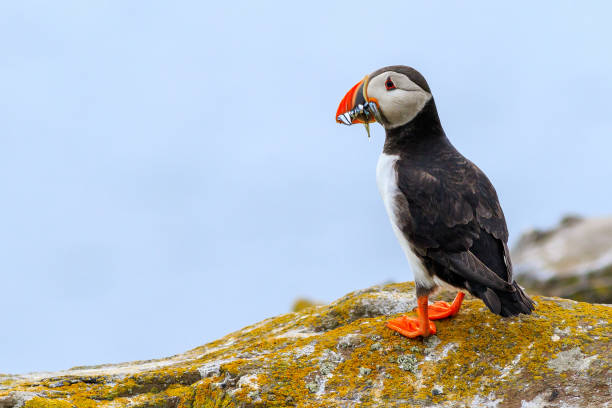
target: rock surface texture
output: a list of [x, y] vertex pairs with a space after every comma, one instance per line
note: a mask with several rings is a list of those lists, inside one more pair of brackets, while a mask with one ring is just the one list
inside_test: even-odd
[[467, 300], [458, 316], [437, 322], [438, 334], [425, 340], [403, 338], [385, 327], [387, 318], [411, 311], [416, 305], [412, 282], [379, 286], [351, 293], [327, 306], [313, 306], [300, 311], [268, 319], [228, 335], [220, 340], [167, 359], [92, 367], [79, 367], [60, 372], [19, 375], [0, 375], [0, 408], [17, 407], [177, 407], [517, 407], [612, 407], [612, 386], [611, 307], [555, 298], [536, 297], [537, 309], [533, 315], [505, 320], [490, 313], [479, 299]]
[[516, 278], [521, 284], [532, 292], [548, 296], [555, 296], [596, 303], [612, 304], [612, 217], [590, 218], [586, 219], [574, 216], [566, 216], [556, 228], [548, 230], [532, 230], [522, 235], [513, 250], [512, 255]]

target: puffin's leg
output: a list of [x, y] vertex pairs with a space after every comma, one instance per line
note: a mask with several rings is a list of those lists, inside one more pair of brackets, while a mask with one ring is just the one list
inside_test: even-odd
[[453, 316], [458, 313], [462, 303], [464, 296], [464, 292], [458, 292], [454, 300], [450, 305], [446, 302], [442, 301], [438, 301], [428, 307], [428, 316], [430, 320], [436, 320], [445, 318]]
[[387, 322], [387, 327], [392, 329], [407, 337], [412, 338], [419, 336], [427, 337], [428, 336], [436, 333], [436, 329], [435, 325], [428, 317], [428, 295], [418, 297], [417, 305], [418, 304], [417, 312], [418, 317], [414, 318], [403, 316], [391, 320]]

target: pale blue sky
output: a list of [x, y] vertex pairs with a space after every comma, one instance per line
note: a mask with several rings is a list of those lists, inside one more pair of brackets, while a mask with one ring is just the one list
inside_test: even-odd
[[611, 7], [605, 2], [437, 2], [280, 2], [266, 5], [259, 2], [154, 2], [150, 1], [52, 2], [25, 1], [0, 4], [0, 177], [0, 255], [2, 328], [0, 332], [0, 373], [62, 369], [77, 365], [155, 358], [182, 352], [256, 321], [287, 311], [298, 295], [328, 301], [353, 290], [390, 280], [410, 280], [412, 275], [391, 230], [375, 185], [375, 167], [385, 133], [377, 126], [369, 143], [362, 128], [335, 125], [334, 112], [344, 93], [366, 74], [384, 65], [405, 64], [419, 69], [430, 82], [445, 130], [454, 144], [488, 174], [498, 191], [514, 239], [529, 226], [550, 226], [564, 213], [607, 214], [611, 209], [612, 90]]

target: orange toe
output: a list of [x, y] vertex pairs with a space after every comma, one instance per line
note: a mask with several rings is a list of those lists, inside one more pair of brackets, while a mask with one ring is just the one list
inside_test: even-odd
[[451, 305], [446, 302], [438, 301], [433, 304], [428, 306], [428, 318], [431, 320], [436, 320], [445, 318], [453, 316], [458, 313], [464, 298], [464, 293], [459, 291]]
[[438, 301], [433, 304], [428, 306], [428, 316], [430, 320], [436, 320], [446, 318], [451, 316], [457, 313], [458, 311], [454, 311], [451, 307], [451, 305], [446, 302], [442, 301]]
[[434, 322], [428, 320], [429, 330], [423, 327], [420, 327], [418, 318], [411, 318], [406, 316], [402, 316], [391, 320], [387, 322], [387, 327], [401, 334], [406, 337], [410, 338], [414, 338], [420, 336], [425, 337], [436, 333], [436, 327]]

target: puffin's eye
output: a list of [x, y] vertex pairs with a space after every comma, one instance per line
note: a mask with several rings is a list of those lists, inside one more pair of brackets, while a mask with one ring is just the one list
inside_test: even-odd
[[397, 88], [391, 79], [392, 78], [387, 78], [386, 83], [385, 81], [385, 86], [387, 90], [391, 90]]

